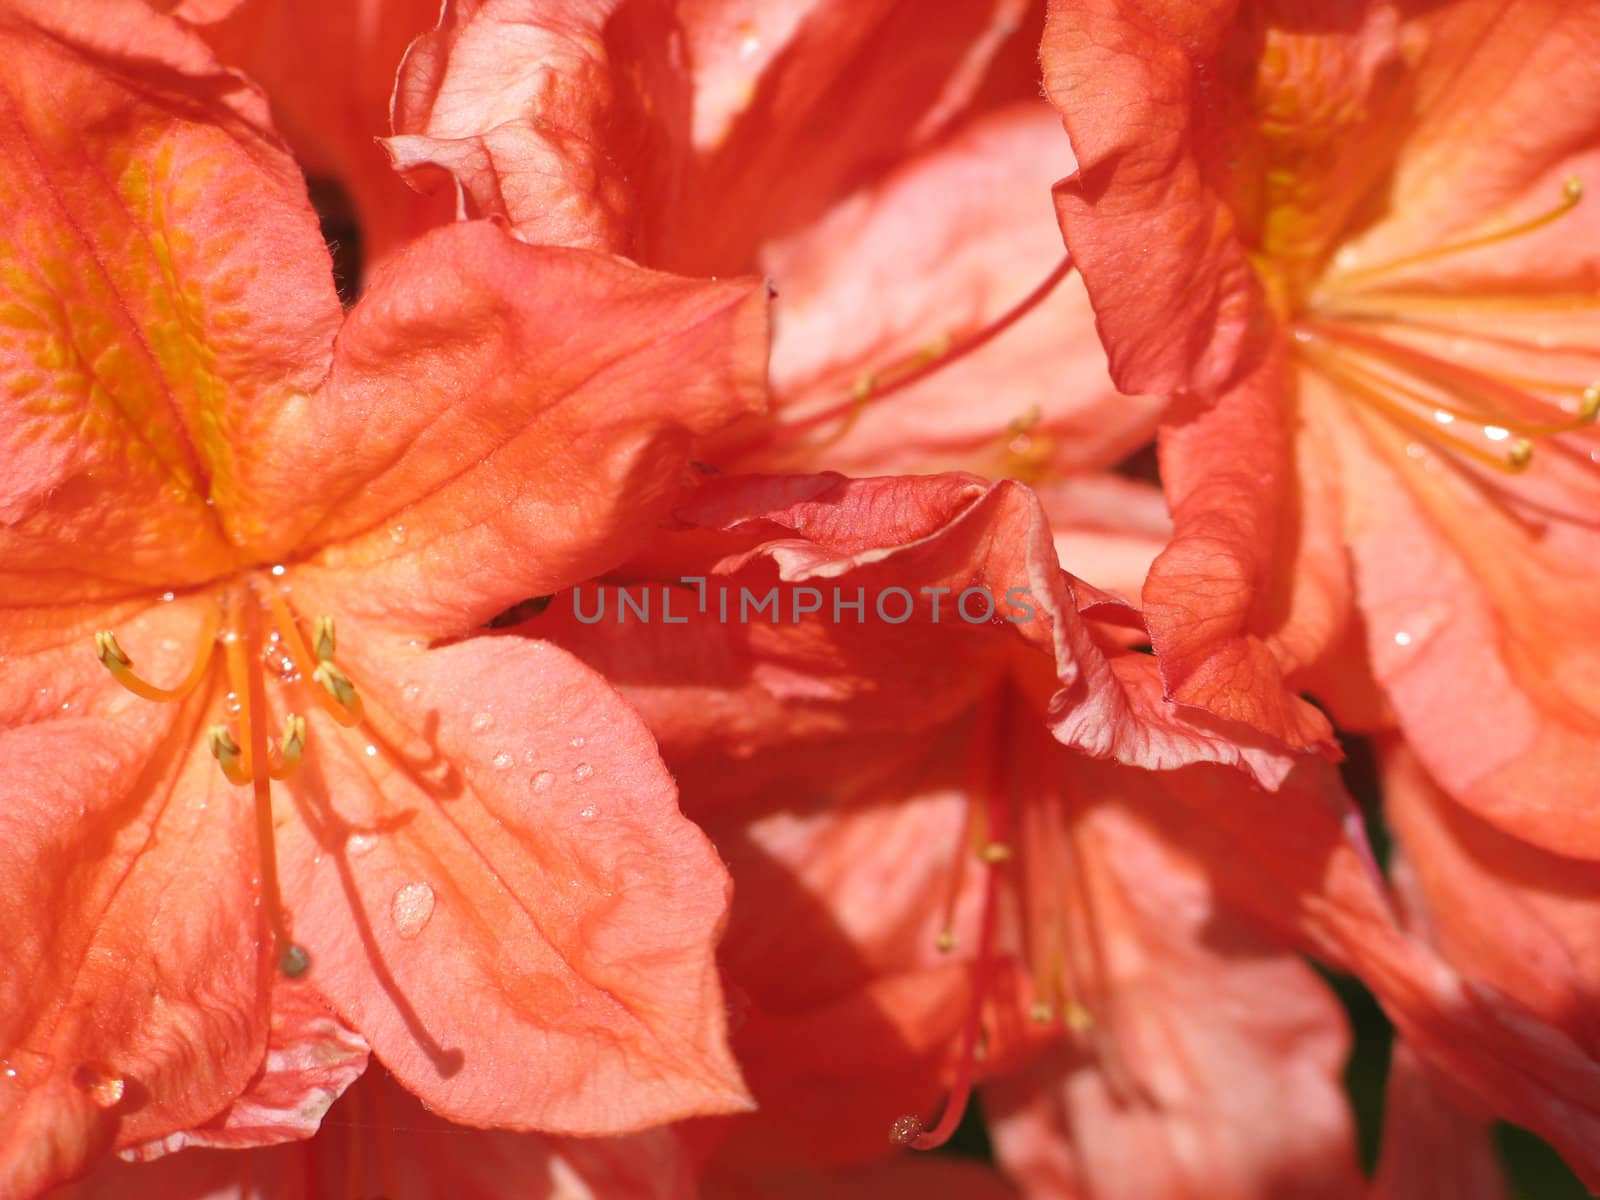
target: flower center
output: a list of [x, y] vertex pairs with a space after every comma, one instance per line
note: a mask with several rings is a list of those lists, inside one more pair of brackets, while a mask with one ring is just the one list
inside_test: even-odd
[[[1580, 430], [1600, 416], [1600, 385], [1594, 381], [1597, 347], [1556, 345], [1544, 325], [1554, 316], [1594, 312], [1600, 299], [1592, 296], [1452, 296], [1401, 291], [1387, 285], [1395, 273], [1519, 238], [1558, 221], [1582, 201], [1582, 181], [1567, 179], [1559, 202], [1545, 212], [1494, 230], [1354, 270], [1334, 271], [1305, 298], [1278, 297], [1293, 335], [1293, 348], [1301, 361], [1369, 411], [1456, 458], [1507, 473], [1523, 472], [1533, 460], [1536, 444]], [[1537, 358], [1551, 367], [1534, 375], [1503, 369], [1507, 360]], [[1539, 324], [1522, 331], [1529, 319]]]
[[280, 690], [306, 689], [341, 726], [355, 726], [363, 717], [361, 697], [348, 677], [335, 663], [336, 635], [332, 617], [321, 616], [312, 621], [309, 643], [285, 588], [276, 580], [283, 568], [275, 568], [267, 575], [253, 573], [222, 589], [210, 606], [201, 631], [194, 664], [181, 680], [166, 688], [137, 675], [133, 659], [110, 630], [95, 635], [97, 658], [123, 687], [150, 702], [180, 703], [206, 679], [220, 645], [228, 688], [225, 719], [207, 727], [206, 743], [230, 783], [253, 790], [259, 856], [268, 910], [284, 974], [297, 977], [310, 966], [309, 956], [290, 936], [279, 892], [269, 781], [287, 779], [299, 765], [308, 742], [306, 719], [287, 704], [282, 733], [273, 745], [265, 729], [270, 716], [265, 669], [269, 665]]

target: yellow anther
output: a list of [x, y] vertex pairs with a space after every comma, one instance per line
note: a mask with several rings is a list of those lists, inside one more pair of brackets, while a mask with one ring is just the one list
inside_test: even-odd
[[856, 379], [852, 389], [852, 400], [858, 404], [866, 400], [876, 388], [878, 383], [877, 373], [873, 371], [866, 371]]
[[1092, 1016], [1085, 1008], [1075, 1002], [1069, 1002], [1065, 1010], [1064, 1017], [1068, 1028], [1075, 1032], [1082, 1033], [1093, 1027], [1094, 1023]]
[[936, 948], [942, 953], [951, 953], [956, 947], [958, 943], [957, 936], [953, 930], [947, 928], [940, 931], [936, 940]]
[[1577, 417], [1578, 421], [1586, 423], [1591, 422], [1600, 414], [1600, 384], [1591, 384], [1582, 390]]
[[114, 672], [131, 668], [132, 661], [119, 644], [113, 632], [108, 630], [95, 633], [96, 652], [100, 662], [108, 669]]
[[306, 719], [296, 714], [291, 713], [286, 717], [284, 731], [280, 743], [280, 761], [270, 769], [270, 777], [281, 780], [289, 776], [299, 764], [305, 748], [308, 732]]
[[1533, 444], [1528, 438], [1518, 438], [1510, 443], [1506, 453], [1506, 461], [1509, 468], [1513, 471], [1522, 471], [1530, 464], [1533, 452]]
[[335, 714], [343, 723], [353, 724], [360, 720], [362, 709], [360, 698], [353, 684], [341, 669], [330, 661], [319, 662], [311, 677], [335, 702], [343, 712], [343, 716]]
[[1575, 204], [1581, 200], [1584, 192], [1582, 180], [1575, 176], [1570, 176], [1563, 183], [1563, 194], [1565, 201], [1569, 204]]
[[1004, 843], [996, 842], [988, 842], [979, 848], [977, 853], [980, 860], [989, 865], [998, 865], [1009, 861], [1012, 856], [1012, 850], [1010, 846]]
[[1029, 1009], [1029, 1019], [1037, 1024], [1048, 1024], [1054, 1021], [1056, 1015], [1054, 1007], [1048, 1003], [1040, 1001], [1032, 1004]]
[[315, 657], [321, 662], [330, 661], [334, 656], [336, 645], [335, 623], [332, 617], [322, 616], [317, 618], [314, 624], [312, 640]]
[[207, 729], [207, 741], [210, 751], [219, 763], [226, 777], [236, 785], [244, 785], [251, 781], [252, 774], [243, 761], [243, 751], [225, 724], [217, 724]]

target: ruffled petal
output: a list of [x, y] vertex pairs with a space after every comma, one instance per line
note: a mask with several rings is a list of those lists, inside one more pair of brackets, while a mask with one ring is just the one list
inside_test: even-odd
[[319, 714], [313, 719], [306, 759], [290, 782], [295, 814], [278, 831], [295, 937], [311, 955], [309, 980], [406, 1086], [445, 1118], [475, 1124], [591, 1135], [625, 1132], [695, 1114], [740, 1110], [748, 1101], [724, 1040], [724, 1015], [713, 956], [727, 905], [728, 880], [709, 841], [677, 812], [675, 791], [644, 728], [603, 680], [558, 650], [527, 639], [480, 638], [429, 651], [371, 639], [342, 639], [340, 658], [363, 698], [368, 719], [362, 728], [344, 731]]
[[0, 576], [7, 596], [23, 602], [123, 595], [197, 582], [247, 562], [257, 542], [255, 499], [240, 477], [258, 436], [284, 408], [323, 377], [340, 314], [325, 249], [298, 170], [268, 130], [261, 100], [180, 26], [138, 3], [67, 7], [28, 0], [0, 19], [0, 363], [0, 454], [8, 464], [0, 489]]
[[1163, 480], [1173, 515], [1172, 543], [1156, 560], [1143, 590], [1145, 612], [1169, 697], [1251, 727], [1295, 747], [1333, 752], [1332, 732], [1326, 717], [1296, 694], [1293, 673], [1316, 663], [1348, 623], [1350, 587], [1339, 518], [1339, 482], [1319, 409], [1294, 405], [1294, 382], [1280, 351], [1272, 354], [1211, 406], [1181, 406], [1161, 429]]
[[[686, 530], [677, 553], [665, 538], [645, 565], [654, 579], [704, 578], [675, 591], [679, 626], [627, 622], [612, 587], [612, 616], [590, 622], [599, 593], [557, 598], [553, 611], [525, 626], [532, 633], [555, 638], [620, 682], [679, 764], [677, 738], [700, 742], [712, 755], [818, 735], [907, 728], [950, 717], [982, 695], [1017, 656], [1030, 664], [1047, 722], [1059, 741], [1089, 754], [1163, 770], [1199, 760], [1240, 764], [1269, 785], [1284, 776], [1293, 759], [1278, 742], [1236, 724], [1171, 706], [1117, 643], [1105, 644], [1080, 609], [1129, 611], [1059, 569], [1050, 522], [1032, 491], [1011, 481], [993, 484], [953, 475], [843, 481], [836, 476], [726, 478], [708, 484], [676, 511]], [[686, 661], [704, 665], [704, 679], [685, 686]]]
[[526, 239], [612, 249], [668, 270], [711, 275], [749, 270], [758, 245], [775, 231], [802, 226], [885, 161], [937, 135], [979, 90], [987, 63], [1015, 28], [1023, 5], [1016, 0], [993, 0], [934, 11], [913, 0], [807, 0], [806, 4], [717, 0], [681, 6], [675, 24], [650, 6], [578, 3], [550, 5], [536, 15], [514, 0], [452, 6], [436, 33], [419, 42], [400, 77], [391, 150], [400, 168], [441, 167], [455, 178], [466, 214], [503, 216]]
[[679, 484], [692, 436], [755, 408], [764, 400], [765, 293], [756, 283], [687, 281], [644, 271], [599, 254], [525, 246], [486, 222], [455, 226], [424, 237], [375, 279], [341, 333], [332, 374], [318, 394], [279, 416], [254, 464], [253, 482], [276, 498], [282, 552], [317, 556], [297, 570], [339, 592], [342, 608], [424, 638], [461, 634], [523, 599], [552, 592], [614, 565], [643, 541]]
[[369, 1048], [360, 1035], [340, 1022], [307, 984], [277, 974], [270, 999], [271, 1021], [265, 1062], [246, 1088], [223, 1112], [195, 1129], [182, 1131], [121, 1151], [126, 1161], [151, 1161], [182, 1149], [207, 1147], [236, 1150], [308, 1139], [316, 1134], [328, 1109], [368, 1070]]
[[499, 1200], [512, 1195], [529, 1200], [692, 1200], [697, 1195], [689, 1161], [672, 1129], [659, 1129], [620, 1138], [567, 1139], [454, 1126], [427, 1110], [377, 1068], [363, 1076], [332, 1111], [315, 1139], [253, 1150], [194, 1149], [147, 1164], [115, 1163], [61, 1193], [60, 1200], [122, 1200], [129, 1196], [158, 1196], [166, 1200], [318, 1200], [331, 1195], [396, 1196], [409, 1200]]

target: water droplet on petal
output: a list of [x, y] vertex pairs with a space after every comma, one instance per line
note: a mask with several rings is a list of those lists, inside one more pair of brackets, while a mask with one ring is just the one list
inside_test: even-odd
[[542, 793], [549, 790], [555, 784], [556, 780], [555, 774], [547, 770], [541, 770], [532, 777], [530, 784], [532, 791], [536, 793]]
[[402, 524], [397, 524], [390, 529], [389, 533], [392, 542], [397, 545], [401, 545], [405, 543], [408, 536], [408, 532], [406, 526]]
[[275, 564], [270, 569], [270, 573], [275, 577], [282, 577], [285, 573], [285, 567], [281, 564]]
[[413, 703], [417, 701], [421, 694], [421, 690], [420, 686], [414, 683], [407, 683], [402, 689], [402, 699], [408, 703]]
[[494, 719], [492, 713], [485, 711], [480, 711], [473, 716], [470, 722], [470, 730], [474, 733], [482, 733], [493, 727]]
[[378, 756], [378, 748], [373, 744], [367, 744], [364, 748], [365, 755], [370, 758]]
[[570, 746], [574, 749], [582, 749], [586, 743], [586, 739], [580, 735], [571, 739]]
[[167, 603], [172, 602], [175, 598], [175, 593], [171, 591], [167, 591], [161, 594], [161, 601]]
[[127, 1086], [122, 1078], [102, 1072], [87, 1065], [81, 1065], [74, 1071], [73, 1083], [86, 1093], [95, 1105], [103, 1109], [113, 1108], [122, 1100]]
[[431, 919], [435, 905], [435, 894], [430, 885], [422, 882], [415, 882], [403, 886], [394, 893], [391, 906], [391, 915], [397, 934], [407, 940], [416, 937]]
[[369, 833], [358, 833], [349, 835], [346, 841], [346, 850], [352, 854], [363, 854], [371, 850], [377, 843], [376, 835]]
[[592, 777], [595, 773], [594, 768], [590, 763], [581, 763], [574, 769], [573, 776], [575, 781], [582, 782]]
[[594, 818], [597, 814], [597, 808], [593, 805], [585, 805], [579, 812], [580, 817], [587, 818]]
[[496, 769], [501, 770], [507, 769], [513, 765], [514, 759], [509, 753], [503, 751], [495, 754], [491, 760], [492, 764]]

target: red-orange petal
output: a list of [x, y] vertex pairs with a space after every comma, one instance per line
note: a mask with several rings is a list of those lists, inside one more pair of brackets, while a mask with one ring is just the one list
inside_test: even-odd
[[324, 375], [340, 312], [318, 226], [297, 168], [270, 133], [260, 99], [178, 24], [131, 0], [87, 8], [26, 1], [0, 15], [0, 410], [0, 453], [9, 465], [0, 486], [0, 577], [7, 595], [24, 601], [120, 595], [203, 580], [247, 558], [259, 535], [253, 497], [241, 480], [241, 464], [272, 417]]
[[675, 790], [644, 727], [602, 679], [558, 649], [515, 637], [483, 637], [429, 651], [367, 636], [341, 640], [341, 661], [362, 694], [368, 722], [350, 731], [314, 718], [309, 754], [290, 783], [296, 817], [280, 829], [280, 852], [295, 937], [312, 959], [306, 979], [371, 1044], [375, 1056], [436, 1112], [463, 1123], [590, 1135], [629, 1132], [689, 1115], [740, 1110], [749, 1103], [724, 1040], [724, 1011], [713, 957], [730, 887], [716, 853], [702, 833], [678, 813]]
[[640, 544], [678, 487], [692, 438], [764, 402], [766, 295], [758, 281], [692, 281], [649, 272], [597, 253], [523, 245], [489, 222], [460, 224], [429, 234], [388, 265], [352, 312], [339, 340], [332, 373], [318, 393], [275, 419], [251, 465], [250, 484], [274, 500], [281, 550], [317, 556], [302, 570], [340, 592], [340, 607], [426, 639], [462, 633], [526, 598], [547, 594], [610, 567]]

